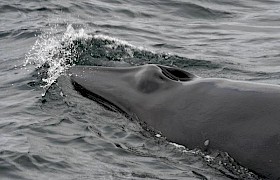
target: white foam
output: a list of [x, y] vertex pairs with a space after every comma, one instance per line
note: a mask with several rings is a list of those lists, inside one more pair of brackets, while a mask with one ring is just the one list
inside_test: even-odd
[[106, 40], [111, 42], [104, 46], [113, 50], [121, 46], [125, 51], [120, 60], [124, 58], [134, 58], [134, 51], [148, 51], [151, 53], [156, 54], [150, 50], [147, 50], [142, 47], [137, 47], [125, 41], [112, 37], [100, 34], [91, 35], [86, 33], [84, 29], [75, 30], [72, 25], [68, 25], [64, 33], [56, 27], [51, 28], [48, 30], [44, 30], [41, 35], [38, 36], [38, 38], [27, 55], [26, 56], [24, 66], [31, 64], [38, 68], [44, 67], [45, 64], [49, 68], [45, 68], [46, 72], [46, 76], [43, 77], [42, 81], [46, 83], [42, 87], [44, 88], [44, 92], [42, 95], [44, 96], [46, 91], [52, 84], [56, 82], [57, 78], [66, 71], [69, 67], [73, 65], [80, 52], [77, 52], [77, 48], [75, 46], [75, 40], [87, 41], [93, 39], [93, 40], [97, 39]]
[[170, 144], [176, 147], [177, 148], [187, 149], [186, 148], [185, 146], [174, 143], [170, 142], [169, 144]]
[[[61, 34], [58, 33], [56, 28], [51, 28], [51, 30], [42, 33], [38, 38], [28, 54], [26, 56], [25, 62], [25, 66], [28, 64], [34, 64], [37, 68], [41, 67], [46, 64], [50, 67], [47, 70], [47, 77], [41, 80], [47, 83], [42, 87], [46, 90], [51, 86], [62, 73], [72, 65], [74, 60], [75, 48], [72, 48], [74, 44], [74, 40], [81, 39], [85, 40], [93, 37], [85, 33], [84, 28], [77, 31], [72, 27], [73, 26], [69, 24], [65, 32]], [[64, 48], [69, 47], [71, 48]]]
[[154, 135], [158, 138], [160, 138], [162, 136], [159, 134]]

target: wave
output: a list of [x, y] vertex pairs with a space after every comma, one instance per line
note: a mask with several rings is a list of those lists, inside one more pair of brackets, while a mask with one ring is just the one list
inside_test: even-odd
[[215, 9], [211, 7], [204, 4], [203, 5], [198, 3], [185, 2], [173, 0], [174, 1], [165, 1], [161, 4], [164, 6], [168, 6], [169, 8], [167, 9], [173, 9], [170, 13], [180, 17], [193, 18], [211, 19], [222, 18], [228, 18], [233, 16], [233, 13], [228, 11], [224, 11], [219, 9]]
[[19, 29], [9, 30], [4, 31], [0, 31], [0, 38], [4, 38], [8, 37], [6, 38], [20, 39], [24, 39], [31, 38], [39, 34], [38, 30], [34, 29], [20, 28]]
[[41, 11], [50, 13], [54, 13], [55, 11], [66, 12], [70, 12], [70, 9], [66, 7], [59, 5], [47, 6], [37, 7], [35, 8], [31, 6], [32, 7], [25, 7], [21, 5], [15, 5], [17, 4], [11, 5], [6, 4], [4, 5], [0, 5], [0, 14], [2, 13], [15, 12], [19, 11], [25, 13], [36, 12]]
[[214, 69], [219, 67], [219, 65], [209, 61], [193, 59], [182, 57], [168, 53], [158, 53], [141, 47], [137, 47], [128, 43], [128, 42], [108, 36], [100, 34], [87, 34], [84, 29], [75, 30], [70, 24], [64, 33], [60, 34], [57, 34], [55, 28], [49, 32], [43, 32], [38, 38], [31, 50], [26, 56], [26, 60], [25, 65], [34, 64], [38, 70], [38, 74], [42, 80], [42, 87], [46, 90], [53, 84], [60, 75], [65, 73], [68, 68], [74, 65], [114, 66], [129, 66], [140, 65], [149, 63], [158, 64], [181, 67], [182, 68], [197, 68], [195, 67], [210, 69]]

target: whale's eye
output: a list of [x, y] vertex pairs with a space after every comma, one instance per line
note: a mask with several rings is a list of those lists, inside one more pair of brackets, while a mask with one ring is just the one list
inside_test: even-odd
[[158, 65], [159, 68], [161, 68], [163, 74], [167, 77], [172, 80], [179, 81], [188, 81], [192, 80], [195, 76], [192, 74], [182, 70], [175, 68], [163, 66]]

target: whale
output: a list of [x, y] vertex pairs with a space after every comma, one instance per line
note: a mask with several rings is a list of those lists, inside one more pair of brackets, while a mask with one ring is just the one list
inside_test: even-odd
[[256, 173], [265, 179], [280, 179], [280, 86], [278, 85], [256, 83], [247, 81], [239, 81], [220, 78], [202, 78], [178, 68], [152, 64], [147, 64], [142, 66], [124, 67], [79, 66], [74, 66], [69, 69], [70, 77], [74, 88], [84, 96], [97, 101], [106, 106], [114, 107], [119, 111], [126, 114], [130, 118], [140, 121], [143, 126], [161, 133], [169, 141], [186, 146], [188, 148], [209, 149], [218, 150], [226, 152], [236, 161], [241, 165]]

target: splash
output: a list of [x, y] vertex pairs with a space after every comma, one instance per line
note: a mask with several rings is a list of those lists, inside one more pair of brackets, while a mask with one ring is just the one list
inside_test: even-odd
[[[24, 66], [31, 64], [35, 66], [42, 81], [41, 86], [44, 90], [42, 96], [44, 96], [50, 86], [55, 83], [58, 77], [66, 72], [67, 69], [75, 64], [81, 64], [83, 55], [89, 56], [88, 55], [92, 56], [93, 61], [97, 61], [98, 58], [93, 55], [98, 49], [92, 47], [96, 42], [101, 41], [102, 43], [97, 45], [100, 46], [103, 42], [102, 50], [105, 52], [103, 56], [107, 57], [113, 52], [123, 47], [124, 52], [119, 55], [113, 55], [116, 59], [121, 60], [125, 58], [132, 58], [136, 49], [141, 51], [141, 47], [139, 48], [132, 45], [125, 41], [119, 39], [104, 35], [100, 34], [91, 35], [86, 33], [84, 29], [75, 30], [72, 25], [68, 25], [64, 33], [59, 32], [58, 28], [54, 27], [49, 30], [45, 30], [38, 38], [26, 56]], [[92, 63], [88, 60], [84, 65], [92, 65]], [[103, 54], [98, 54], [99, 58]]]
[[51, 85], [56, 82], [57, 78], [66, 72], [68, 68], [76, 64], [78, 65], [101, 66], [126, 66], [141, 65], [149, 63], [180, 67], [192, 67], [204, 67], [209, 68], [213, 63], [201, 60], [190, 59], [167, 53], [158, 53], [141, 47], [137, 47], [125, 41], [112, 37], [100, 34], [87, 34], [84, 29], [75, 30], [72, 25], [68, 25], [67, 30], [59, 31], [57, 27], [52, 28], [48, 31], [46, 30], [40, 35], [30, 51], [26, 56], [26, 60], [25, 65], [32, 64], [37, 68], [38, 75], [42, 81], [40, 83], [44, 90], [43, 97]]
[[37, 69], [45, 67], [44, 73], [39, 71], [38, 73], [44, 74], [42, 77], [44, 91], [43, 96], [47, 90], [56, 80], [59, 76], [65, 72], [69, 67], [73, 65], [74, 62], [77, 57], [77, 54], [74, 45], [74, 41], [80, 39], [85, 40], [92, 37], [84, 32], [84, 28], [77, 31], [70, 25], [69, 25], [66, 30], [63, 34], [58, 34], [57, 29], [52, 27], [50, 31], [44, 32], [40, 35], [35, 43], [29, 52], [26, 56], [25, 63], [24, 65], [32, 64], [36, 66]]

